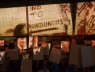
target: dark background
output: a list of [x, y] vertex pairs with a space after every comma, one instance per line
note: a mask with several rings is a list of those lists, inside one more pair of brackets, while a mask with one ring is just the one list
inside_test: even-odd
[[20, 6], [33, 5], [41, 5], [48, 4], [52, 4], [65, 3], [73, 3], [82, 2], [95, 1], [93, 0], [0, 0], [0, 8], [2, 8], [6, 7], [4, 8], [9, 7], [15, 7]]

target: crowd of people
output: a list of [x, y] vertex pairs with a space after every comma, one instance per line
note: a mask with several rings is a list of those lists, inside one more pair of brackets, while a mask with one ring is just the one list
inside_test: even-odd
[[[0, 72], [5, 72], [3, 71], [8, 72], [21, 72], [22, 66], [22, 60], [26, 60], [31, 59], [32, 63], [32, 64], [31, 68], [33, 72], [45, 71], [50, 72], [61, 72], [65, 71], [65, 70], [68, 65], [68, 53], [62, 52], [60, 52], [61, 56], [60, 61], [58, 63], [50, 61], [49, 58], [53, 48], [60, 49], [56, 44], [51, 45], [53, 46], [52, 48], [48, 48], [48, 46], [46, 45], [38, 44], [38, 46], [36, 47], [31, 46], [30, 48], [25, 49], [21, 48], [23, 49], [19, 49], [15, 43], [10, 43], [12, 44], [4, 45], [5, 46], [0, 49], [0, 58], [2, 58], [0, 61], [2, 61], [4, 56], [4, 59], [3, 63], [0, 64], [0, 70], [1, 70]], [[18, 54], [19, 58], [15, 59], [11, 59], [11, 57], [14, 57], [12, 56], [10, 56], [10, 51], [11, 52], [10, 50], [15, 50]], [[3, 51], [5, 53], [2, 57], [1, 55]], [[14, 52], [12, 52], [11, 54], [14, 55], [15, 55], [17, 54], [12, 54]], [[13, 56], [15, 57], [17, 57], [17, 56]], [[2, 70], [3, 69], [5, 70]]]
[[[84, 68], [80, 66], [81, 67], [78, 67], [76, 65], [72, 64], [69, 63], [70, 51], [71, 47], [75, 45], [78, 45], [75, 40], [76, 39], [72, 39], [71, 43], [69, 40], [69, 44], [67, 44], [65, 45], [69, 45], [70, 46], [66, 46], [70, 49], [64, 49], [62, 48], [67, 48], [64, 46], [65, 44], [61, 45], [61, 41], [60, 43], [56, 42], [51, 43], [51, 45], [50, 47], [47, 43], [43, 42], [38, 43], [38, 45], [32, 45], [28, 48], [27, 49], [19, 48], [15, 42], [14, 43], [6, 44], [5, 43], [4, 47], [1, 47], [0, 50], [0, 72], [23, 72], [22, 68], [23, 70], [23, 66], [27, 60], [28, 62], [30, 59], [31, 63], [30, 61], [29, 65], [26, 64], [26, 67], [24, 67], [24, 69], [27, 68], [28, 66], [31, 70], [28, 71], [31, 72], [72, 72], [70, 71], [75, 72], [86, 72], [82, 70]], [[84, 45], [89, 46], [91, 46], [91, 42], [84, 41]], [[93, 68], [91, 66], [90, 70], [91, 72]], [[68, 41], [65, 41], [65, 43], [68, 43]], [[24, 61], [25, 59], [25, 62], [24, 63]], [[76, 70], [76, 66], [77, 68]]]

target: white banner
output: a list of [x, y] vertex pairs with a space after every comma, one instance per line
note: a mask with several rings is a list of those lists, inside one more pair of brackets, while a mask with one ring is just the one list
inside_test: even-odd
[[71, 35], [72, 33], [72, 22], [71, 15], [70, 4], [66, 3], [67, 4], [55, 4], [47, 5], [43, 5], [29, 6], [28, 9], [29, 20], [30, 28], [29, 30], [31, 35], [43, 35], [47, 34], [46, 35], [58, 33], [66, 33]]

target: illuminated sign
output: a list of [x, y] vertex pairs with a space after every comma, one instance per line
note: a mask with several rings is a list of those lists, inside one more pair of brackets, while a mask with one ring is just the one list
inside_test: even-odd
[[29, 29], [30, 35], [36, 36], [34, 35], [46, 35], [58, 33], [65, 33], [71, 35], [72, 35], [72, 20], [71, 15], [70, 4], [68, 3], [64, 4], [55, 4], [47, 5], [43, 5], [29, 6], [28, 9], [29, 21], [30, 27]]

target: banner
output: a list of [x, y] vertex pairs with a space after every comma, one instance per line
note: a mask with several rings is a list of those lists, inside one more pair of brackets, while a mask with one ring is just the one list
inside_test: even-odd
[[22, 36], [20, 35], [25, 35], [27, 33], [26, 28], [26, 8], [24, 7], [15, 7], [11, 8], [0, 8], [0, 36], [14, 36], [16, 34]]
[[94, 1], [92, 2], [81, 2], [77, 4], [77, 8], [76, 19], [75, 34], [76, 35], [90, 35], [95, 34], [95, 2]]
[[71, 15], [70, 4], [68, 3], [64, 3], [66, 4], [57, 4], [43, 5], [29, 6], [28, 9], [29, 21], [30, 27], [29, 29], [30, 35], [34, 36], [35, 35], [49, 35], [57, 33], [65, 33], [71, 35], [72, 35], [72, 20]]

